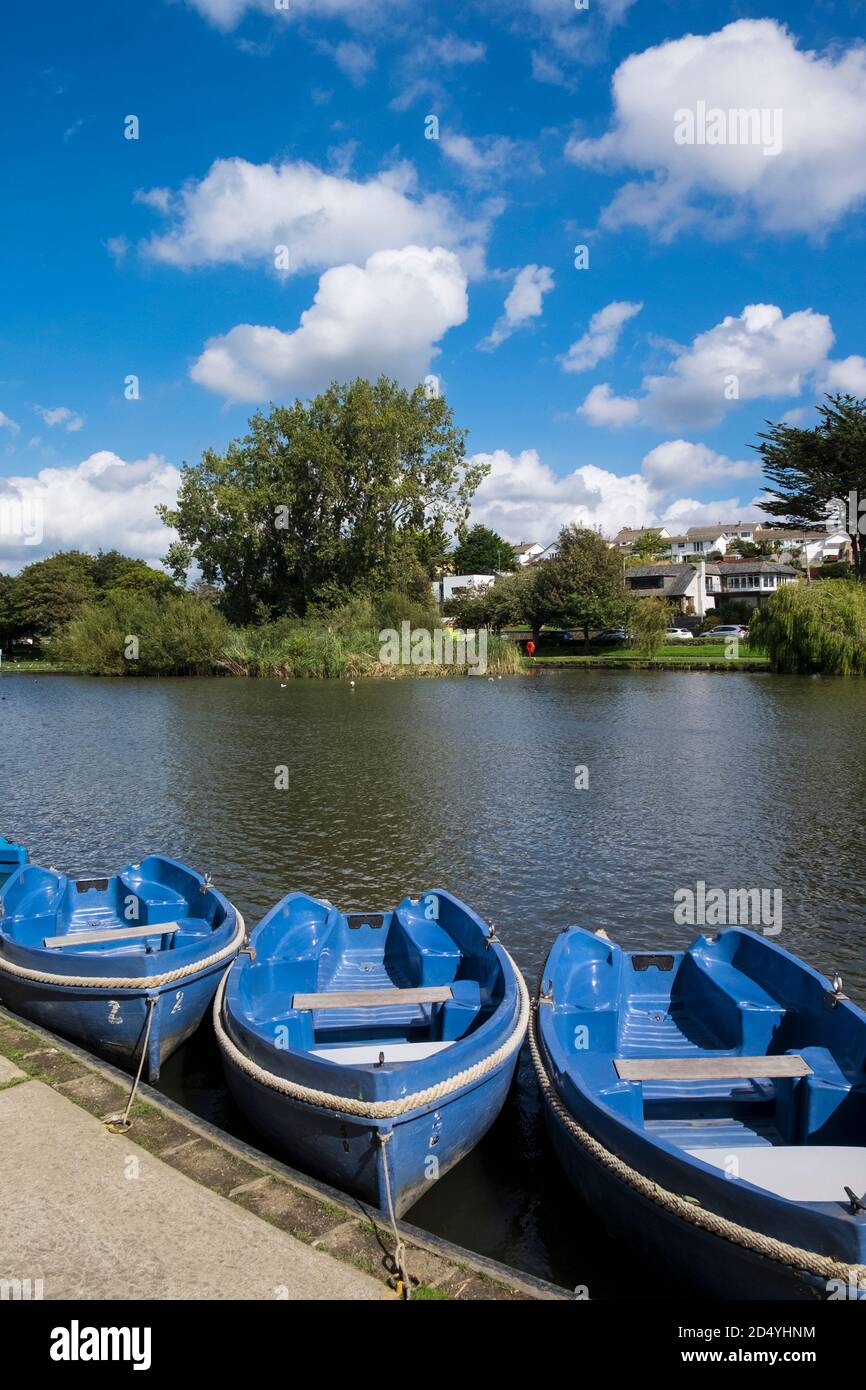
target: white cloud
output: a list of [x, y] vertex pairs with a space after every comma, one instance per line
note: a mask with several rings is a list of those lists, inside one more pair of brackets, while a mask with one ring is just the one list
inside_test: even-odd
[[17, 434], [20, 432], [20, 425], [0, 410], [0, 429], [8, 429], [10, 433]]
[[[718, 454], [720, 472], [708, 471], [705, 479], [696, 476], [676, 478], [673, 470], [652, 469], [652, 453], [645, 458], [640, 472], [621, 476], [593, 465], [581, 465], [563, 477], [557, 476], [533, 448], [514, 455], [503, 449], [475, 455], [471, 461], [490, 464], [490, 472], [477, 491], [472, 505], [472, 520], [489, 526], [513, 542], [529, 540], [551, 541], [565, 524], [572, 522], [595, 528], [600, 526], [604, 534], [611, 536], [622, 526], [665, 525], [675, 533], [693, 525], [733, 519], [755, 519], [763, 516], [754, 499], [744, 504], [735, 497], [704, 502], [688, 497], [670, 497], [671, 487], [735, 476], [738, 465]], [[695, 451], [693, 457], [707, 463], [700, 446], [672, 440], [670, 446]]]
[[369, 48], [353, 40], [344, 40], [334, 46], [322, 45], [333, 57], [340, 70], [356, 85], [361, 86], [375, 66], [375, 57]]
[[642, 461], [641, 472], [660, 491], [714, 485], [725, 479], [753, 476], [761, 470], [757, 460], [732, 460], [702, 444], [679, 439], [664, 442], [647, 453]]
[[491, 470], [476, 492], [472, 505], [472, 520], [489, 526], [513, 542], [537, 538], [543, 543], [552, 539], [564, 524], [572, 522], [594, 527], [600, 525], [607, 534], [623, 525], [643, 525], [654, 518], [654, 496], [649, 481], [637, 474], [621, 477], [593, 465], [580, 466], [565, 477], [558, 477], [533, 448], [514, 455], [499, 448], [491, 453], [476, 454], [471, 461], [490, 463]]
[[419, 60], [428, 63], [431, 57], [449, 66], [472, 64], [485, 60], [486, 47], [483, 42], [466, 40], [454, 35], [444, 35], [425, 42], [418, 51]]
[[[572, 138], [566, 151], [577, 164], [611, 168], [628, 167], [650, 177], [624, 185], [604, 215], [606, 225], [639, 224], [667, 239], [697, 220], [718, 227], [719, 212], [733, 213], [729, 231], [745, 216], [753, 216], [761, 226], [772, 231], [822, 233], [859, 205], [866, 195], [866, 47], [858, 43], [820, 53], [799, 49], [787, 28], [771, 19], [741, 19], [708, 36], [690, 34], [630, 56], [615, 71], [612, 84], [614, 115], [610, 130], [598, 139]], [[781, 111], [781, 152], [768, 156], [762, 142], [679, 144], [674, 140], [675, 112], [697, 111], [698, 103], [723, 111]]]
[[422, 378], [439, 349], [435, 345], [447, 330], [467, 319], [468, 307], [465, 274], [456, 255], [447, 249], [408, 246], [400, 250], [379, 251], [370, 256], [363, 267], [348, 264], [330, 269], [321, 277], [313, 305], [302, 314], [299, 327], [292, 333], [271, 327], [242, 324], [209, 341], [190, 373], [194, 380], [234, 401], [257, 401], [320, 389], [332, 380], [386, 374], [412, 385]]
[[823, 389], [831, 393], [850, 394], [861, 398], [866, 397], [866, 358], [857, 354], [829, 363], [824, 382]]
[[488, 337], [479, 345], [490, 350], [497, 347], [516, 330], [541, 315], [544, 295], [553, 289], [554, 281], [551, 268], [530, 263], [518, 272], [513, 285], [506, 298], [503, 313], [497, 321]]
[[679, 499], [666, 508], [659, 519], [659, 524], [664, 526], [673, 534], [681, 534], [691, 526], [710, 525], [738, 520], [745, 521], [767, 521], [767, 516], [758, 505], [756, 498], [744, 504], [736, 497], [705, 502], [685, 498]]
[[[180, 476], [178, 469], [156, 455], [128, 463], [111, 451], [99, 451], [75, 466], [45, 468], [35, 475], [0, 479], [0, 513], [8, 523], [0, 529], [0, 564], [8, 571], [60, 549], [77, 548], [90, 551], [115, 547], [123, 552], [153, 562], [158, 561], [175, 535], [164, 527], [154, 511], [158, 503], [174, 504]], [[8, 522], [18, 514], [24, 520], [21, 533], [13, 534]], [[37, 544], [27, 544], [27, 536], [37, 538]]]
[[624, 425], [634, 424], [638, 421], [640, 410], [639, 402], [633, 398], [616, 396], [608, 383], [595, 385], [590, 391], [581, 406], [577, 407], [577, 413], [585, 417], [591, 425], [617, 428]]
[[36, 404], [33, 408], [47, 426], [51, 428], [62, 425], [68, 432], [76, 432], [82, 428], [85, 422], [84, 417], [65, 406], [49, 408]]
[[644, 376], [641, 398], [628, 398], [629, 410], [624, 412], [622, 398], [613, 397], [609, 385], [593, 388], [580, 410], [593, 425], [639, 421], [663, 429], [717, 425], [736, 401], [800, 395], [806, 384], [824, 368], [834, 337], [829, 318], [810, 309], [793, 312], [786, 317], [777, 305], [747, 305], [739, 316], [726, 316], [719, 324], [697, 335], [689, 347], [678, 349], [666, 374]]
[[481, 184], [513, 174], [538, 173], [541, 169], [533, 152], [525, 142], [517, 142], [506, 136], [487, 136], [472, 138], [462, 134], [444, 131], [440, 139], [440, 147], [444, 155], [456, 164], [462, 175], [469, 180]]
[[623, 301], [614, 301], [592, 315], [587, 331], [583, 336], [574, 342], [560, 360], [564, 371], [576, 374], [594, 368], [600, 360], [612, 356], [616, 349], [623, 325], [637, 315], [643, 307], [642, 303]]
[[413, 244], [440, 245], [459, 252], [468, 266], [479, 269], [492, 218], [500, 208], [493, 202], [481, 207], [475, 219], [464, 219], [448, 198], [440, 194], [417, 196], [415, 170], [406, 162], [363, 181], [328, 173], [304, 161], [257, 164], [238, 158], [216, 160], [202, 180], [192, 180], [166, 199], [163, 189], [140, 195], [174, 217], [169, 231], [153, 236], [142, 248], [148, 256], [184, 268], [230, 263], [274, 265], [275, 246], [289, 247], [290, 271], [296, 273], [363, 260], [375, 251]]
[[[187, 0], [188, 5], [222, 32], [229, 32], [236, 28], [247, 13], [262, 13], [284, 22], [298, 17], [358, 19], [362, 20], [386, 8], [387, 0], [292, 0], [278, 8], [274, 0]], [[389, 0], [392, 5], [400, 3], [400, 0]]]

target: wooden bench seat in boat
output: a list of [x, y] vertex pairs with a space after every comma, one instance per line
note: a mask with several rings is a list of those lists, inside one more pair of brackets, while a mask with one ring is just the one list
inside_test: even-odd
[[801, 1146], [768, 1146], [688, 1148], [687, 1153], [701, 1161], [724, 1170], [734, 1180], [739, 1179], [789, 1200], [803, 1202], [851, 1202], [844, 1189], [848, 1186], [859, 1195], [866, 1191], [866, 1147], [809, 1145]]
[[620, 1079], [626, 1081], [697, 1081], [717, 1079], [722, 1080], [741, 1078], [784, 1078], [808, 1076], [812, 1074], [812, 1067], [800, 1055], [788, 1053], [783, 1055], [696, 1057], [662, 1058], [614, 1058], [614, 1066]]
[[295, 993], [292, 998], [292, 1008], [299, 1011], [312, 1011], [395, 1005], [421, 1005], [445, 1003], [453, 998], [451, 985], [409, 988], [361, 989], [335, 992]]
[[447, 1041], [395, 1042], [370, 1043], [359, 1045], [346, 1045], [312, 1049], [313, 1055], [343, 1065], [378, 1065], [381, 1057], [385, 1063], [418, 1061], [436, 1054], [453, 1045], [453, 1040]]
[[47, 948], [60, 948], [72, 946], [109, 943], [114, 941], [121, 942], [158, 935], [173, 935], [181, 929], [181, 924], [175, 921], [128, 928], [116, 928], [77, 932], [71, 932], [44, 938], [43, 945]]

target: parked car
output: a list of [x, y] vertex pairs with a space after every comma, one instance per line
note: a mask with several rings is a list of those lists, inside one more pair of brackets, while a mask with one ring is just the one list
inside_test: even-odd
[[666, 630], [665, 636], [668, 641], [693, 640], [693, 634], [689, 629], [680, 627], [671, 627]]
[[614, 628], [605, 629], [600, 632], [592, 639], [594, 643], [612, 644], [624, 642], [628, 640], [628, 632], [624, 627]]
[[725, 641], [735, 638], [742, 640], [747, 638], [749, 634], [749, 628], [739, 624], [718, 625], [701, 635], [704, 641]]
[[545, 629], [540, 633], [540, 641], [566, 642], [570, 642], [574, 640], [573, 633], [566, 630], [549, 630]]

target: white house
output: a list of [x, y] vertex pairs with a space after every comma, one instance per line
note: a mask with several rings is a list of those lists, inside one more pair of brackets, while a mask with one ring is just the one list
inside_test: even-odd
[[441, 607], [459, 591], [471, 588], [480, 589], [485, 589], [494, 583], [496, 576], [492, 574], [473, 574], [471, 575], [444, 575], [432, 582], [431, 586], [435, 600]]
[[661, 597], [671, 602], [679, 612], [704, 617], [707, 611], [715, 607], [714, 589], [710, 584], [709, 567], [702, 561], [697, 564], [684, 563], [674, 564], [664, 562], [642, 566], [629, 566], [625, 571], [625, 584], [635, 597]]
[[666, 527], [652, 527], [632, 528], [622, 527], [610, 543], [608, 548], [630, 549], [639, 538], [647, 534], [657, 534], [664, 540], [671, 540], [671, 534]]
[[521, 566], [525, 566], [530, 563], [542, 553], [543, 548], [538, 542], [531, 542], [512, 546], [514, 557]]
[[690, 555], [707, 555], [714, 552], [724, 555], [732, 541], [739, 539], [753, 543], [760, 538], [761, 528], [760, 523], [739, 522], [735, 523], [720, 523], [710, 526], [695, 526], [688, 529], [684, 534], [671, 536], [668, 554], [675, 559], [681, 559]]

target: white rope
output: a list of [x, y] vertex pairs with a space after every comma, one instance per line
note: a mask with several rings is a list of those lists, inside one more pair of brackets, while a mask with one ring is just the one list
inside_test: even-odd
[[444, 1079], [435, 1085], [395, 1100], [381, 1101], [360, 1100], [304, 1086], [274, 1073], [259, 1065], [238, 1048], [226, 1031], [221, 1018], [222, 1005], [228, 972], [223, 976], [215, 996], [213, 1013], [214, 1027], [219, 1045], [231, 1061], [244, 1073], [260, 1083], [299, 1102], [364, 1118], [381, 1119], [393, 1118], [415, 1109], [430, 1105], [474, 1082], [499, 1066], [521, 1047], [529, 1019], [529, 995], [522, 975], [506, 950], [502, 948], [514, 974], [520, 999], [517, 1023], [503, 1044], [471, 1067]]
[[380, 1142], [388, 1208], [395, 1244], [393, 1259], [395, 1267], [399, 1275], [406, 1301], [411, 1298], [411, 1283], [406, 1266], [406, 1246], [401, 1237], [397, 1224], [392, 1195], [387, 1147], [393, 1136], [393, 1130], [385, 1132], [379, 1130], [378, 1137]]
[[611, 1171], [623, 1182], [662, 1208], [689, 1223], [773, 1261], [829, 1280], [835, 1279], [859, 1289], [866, 1281], [866, 1265], [846, 1263], [790, 1244], [743, 1226], [664, 1188], [633, 1168], [580, 1125], [562, 1102], [546, 1070], [537, 1035], [537, 1006], [533, 1005], [529, 1026], [528, 1042], [540, 1089], [558, 1120], [601, 1165]]
[[109, 1118], [104, 1123], [112, 1134], [125, 1134], [131, 1127], [129, 1116], [141, 1078], [144, 1065], [147, 1054], [152, 1024], [157, 1004], [157, 995], [150, 995], [147, 1001], [148, 1011], [143, 1043], [138, 1068], [123, 1116]]
[[[122, 977], [78, 976], [54, 973], [25, 967], [6, 959], [0, 951], [0, 971], [33, 982], [78, 989], [132, 989], [146, 992], [174, 982], [182, 978], [205, 971], [236, 953], [245, 938], [245, 925], [241, 913], [235, 909], [237, 921], [235, 934], [228, 944], [205, 958], [187, 964], [174, 970], [153, 976]], [[158, 932], [159, 924], [154, 924], [154, 932]]]

